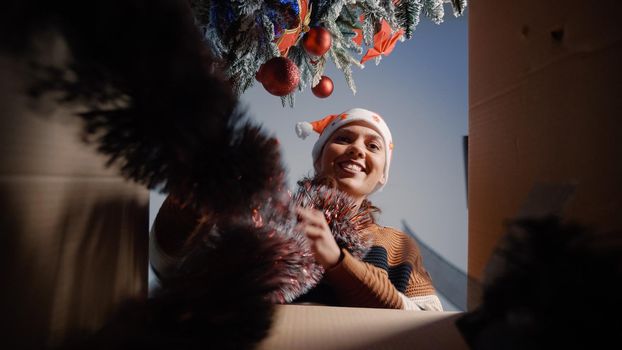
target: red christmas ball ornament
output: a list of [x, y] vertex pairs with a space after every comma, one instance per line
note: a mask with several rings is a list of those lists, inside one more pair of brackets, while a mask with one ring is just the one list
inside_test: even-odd
[[333, 81], [328, 77], [326, 76], [322, 76], [319, 82], [316, 86], [312, 87], [312, 91], [315, 96], [319, 98], [325, 98], [331, 95], [333, 91], [334, 87]]
[[284, 96], [289, 94], [295, 90], [298, 85], [300, 80], [300, 76], [298, 68], [294, 62], [285, 57], [274, 57], [263, 64], [256, 74], [256, 79], [261, 82], [264, 88], [270, 93], [277, 96]]
[[302, 44], [306, 52], [311, 55], [317, 56], [321, 56], [325, 54], [330, 48], [332, 44], [332, 37], [329, 31], [322, 27], [313, 27], [303, 36], [302, 40]]

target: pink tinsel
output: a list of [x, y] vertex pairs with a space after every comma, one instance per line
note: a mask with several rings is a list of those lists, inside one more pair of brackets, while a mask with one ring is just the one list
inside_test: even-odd
[[368, 209], [354, 210], [355, 204], [352, 198], [343, 192], [331, 187], [319, 184], [305, 178], [299, 182], [298, 190], [292, 198], [281, 190], [260, 205], [256, 206], [252, 211], [251, 220], [257, 227], [261, 227], [271, 233], [265, 238], [265, 243], [278, 250], [273, 265], [279, 272], [271, 276], [277, 280], [279, 286], [268, 297], [273, 301], [279, 303], [290, 302], [306, 292], [318, 283], [324, 272], [323, 268], [316, 262], [306, 238], [303, 234], [295, 230], [296, 222], [295, 207], [314, 208], [324, 212], [329, 226], [339, 247], [347, 249], [353, 256], [362, 259], [369, 250], [371, 243], [368, 235], [364, 234], [364, 229], [372, 223], [371, 216]]

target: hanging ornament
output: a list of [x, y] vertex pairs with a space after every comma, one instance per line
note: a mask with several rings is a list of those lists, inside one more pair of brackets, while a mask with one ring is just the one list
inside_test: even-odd
[[315, 96], [319, 98], [325, 98], [331, 95], [333, 91], [334, 87], [333, 81], [328, 77], [326, 76], [322, 76], [320, 80], [316, 86], [312, 87], [312, 91]]
[[303, 36], [302, 40], [302, 44], [304, 48], [307, 53], [313, 56], [321, 56], [325, 54], [330, 48], [332, 44], [332, 37], [329, 31], [322, 27], [313, 27]]
[[[295, 22], [289, 21], [287, 23], [294, 23], [294, 25], [283, 30], [282, 34], [276, 31], [275, 36], [277, 37], [276, 42], [278, 48], [281, 56], [286, 57], [290, 47], [296, 44], [302, 32], [307, 32], [309, 29], [308, 25], [310, 22], [311, 10], [307, 0], [299, 0], [291, 1], [281, 0], [281, 2], [289, 3], [292, 2], [297, 4], [291, 4], [293, 9], [297, 10], [298, 16], [295, 18]], [[275, 32], [277, 29], [275, 26]]]
[[285, 57], [274, 57], [266, 62], [261, 66], [256, 74], [256, 79], [261, 82], [264, 88], [270, 93], [277, 96], [284, 96], [293, 92], [298, 85], [300, 80], [300, 76], [298, 68], [294, 62]]

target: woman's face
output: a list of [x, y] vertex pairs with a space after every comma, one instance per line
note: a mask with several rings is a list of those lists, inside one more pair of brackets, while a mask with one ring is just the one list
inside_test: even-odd
[[385, 184], [384, 171], [386, 158], [383, 140], [380, 134], [363, 122], [352, 122], [340, 128], [333, 133], [323, 148], [321, 155], [315, 165], [316, 171], [320, 176], [329, 176], [335, 179], [339, 189], [357, 198], [366, 198], [375, 188], [379, 182]]

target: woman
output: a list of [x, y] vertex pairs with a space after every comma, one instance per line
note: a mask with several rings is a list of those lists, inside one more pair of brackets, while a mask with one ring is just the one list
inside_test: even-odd
[[[299, 136], [305, 138], [312, 129], [320, 133], [312, 152], [315, 173], [314, 184], [331, 184], [354, 199], [355, 210], [368, 217], [371, 224], [361, 230], [360, 235], [371, 235], [372, 247], [362, 260], [357, 259], [347, 249], [340, 249], [322, 212], [313, 209], [297, 208], [298, 220], [297, 230], [307, 238], [315, 259], [324, 268], [325, 274], [319, 285], [294, 301], [346, 306], [442, 311], [442, 306], [436, 296], [429, 276], [423, 267], [417, 245], [409, 236], [397, 230], [375, 224], [372, 213], [379, 211], [368, 201], [368, 196], [383, 187], [388, 179], [393, 144], [389, 128], [379, 115], [357, 107], [338, 115], [332, 115], [314, 123], [298, 123], [296, 130]], [[187, 243], [201, 219], [191, 208], [182, 206], [173, 198], [169, 196], [162, 206], [154, 223], [150, 247], [150, 259], [154, 272], [163, 280], [176, 276], [187, 252]]]
[[[350, 306], [375, 307], [415, 310], [427, 310], [442, 311], [442, 306], [434, 291], [429, 274], [425, 271], [418, 248], [413, 239], [398, 230], [373, 224], [364, 231], [372, 237], [372, 248], [362, 261], [355, 258], [345, 249], [339, 248], [322, 212], [314, 209], [298, 208], [299, 221], [298, 229], [306, 235], [316, 259], [325, 269], [324, 278], [318, 286], [298, 300]], [[389, 127], [378, 114], [358, 107], [337, 115], [332, 115], [312, 123], [297, 123], [296, 131], [299, 137], [305, 138], [312, 129], [320, 134], [313, 148], [312, 155], [317, 179], [331, 179], [338, 189], [350, 195], [355, 201], [357, 211], [374, 208], [368, 200], [369, 195], [380, 189], [387, 183], [392, 152], [394, 147]]]

